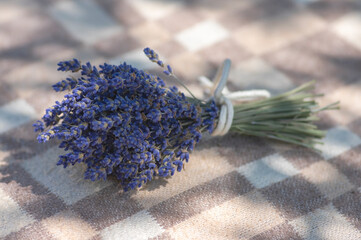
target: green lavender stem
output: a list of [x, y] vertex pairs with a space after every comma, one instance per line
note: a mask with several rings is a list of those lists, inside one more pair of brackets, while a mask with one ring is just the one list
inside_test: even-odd
[[339, 109], [338, 102], [334, 103], [320, 109], [314, 98], [323, 96], [319, 94], [309, 93], [314, 87], [315, 82], [311, 81], [295, 89], [277, 96], [268, 99], [237, 105], [234, 106], [234, 116], [232, 126], [230, 131], [242, 134], [269, 138], [310, 148], [315, 149], [315, 144], [319, 144], [321, 139], [325, 136], [325, 132], [318, 129], [312, 122], [318, 120], [316, 113], [324, 110]]

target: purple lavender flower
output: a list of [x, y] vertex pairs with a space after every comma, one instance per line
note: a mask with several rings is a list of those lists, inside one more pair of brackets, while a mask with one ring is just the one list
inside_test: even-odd
[[[86, 163], [85, 179], [105, 179], [111, 174], [116, 176], [125, 190], [134, 189], [152, 180], [155, 176], [166, 177], [174, 174], [176, 170], [181, 171], [195, 145], [201, 138], [204, 131], [212, 132], [218, 115], [218, 108], [214, 102], [205, 103], [193, 98], [188, 98], [175, 87], [167, 88], [161, 78], [130, 66], [125, 63], [118, 65], [110, 65], [105, 63], [97, 68], [88, 63], [84, 66], [76, 59], [69, 61], [60, 62], [58, 70], [65, 71], [80, 72], [81, 76], [77, 78], [68, 78], [52, 86], [55, 91], [69, 91], [61, 102], [56, 102], [54, 106], [48, 109], [42, 119], [34, 124], [35, 130], [40, 132], [38, 142], [46, 142], [56, 137], [62, 141], [59, 146], [68, 152], [60, 156], [57, 164], [65, 167], [79, 163]], [[153, 50], [146, 48], [144, 51], [148, 58], [162, 67], [166, 66], [168, 73], [172, 73], [171, 67], [164, 64]]]
[[159, 55], [153, 50], [148, 47], [143, 50], [143, 51], [148, 58], [153, 62], [157, 63], [160, 67], [164, 68], [166, 67], [167, 69], [163, 71], [166, 75], [172, 75], [172, 70], [170, 66], [169, 65], [165, 65], [163, 61], [159, 59]]
[[58, 71], [69, 71], [76, 72], [80, 70], [81, 68], [81, 62], [74, 58], [73, 60], [59, 62], [58, 65]]
[[170, 65], [167, 65], [167, 69], [163, 71], [163, 73], [169, 76], [171, 76], [173, 73], [173, 71]]

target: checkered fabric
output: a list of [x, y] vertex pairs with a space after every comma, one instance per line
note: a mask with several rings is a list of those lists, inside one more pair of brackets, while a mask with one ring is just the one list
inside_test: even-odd
[[[9, 239], [330, 239], [361, 239], [361, 1], [355, 0], [172, 0], [0, 0], [0, 238]], [[123, 193], [115, 180], [92, 182], [81, 179], [83, 170], [81, 165], [64, 169], [55, 165], [60, 152], [55, 143], [38, 144], [31, 125], [56, 100], [62, 97], [51, 90], [51, 85], [68, 76], [56, 71], [56, 62], [74, 57], [94, 63], [117, 63], [125, 61], [157, 73], [156, 65], [150, 63], [142, 53], [144, 46], [154, 48], [159, 53], [196, 95], [201, 96], [203, 90], [196, 81], [199, 75], [213, 76], [218, 65], [227, 57], [234, 62], [228, 87], [233, 90], [265, 88], [274, 94], [283, 92], [313, 79], [317, 80], [316, 91], [327, 93], [320, 101], [322, 105], [341, 100], [341, 110], [322, 113], [318, 126], [328, 131], [320, 154], [301, 148], [268, 140], [231, 134], [221, 137], [205, 137], [197, 147], [184, 171], [167, 179], [155, 180], [140, 190]]]

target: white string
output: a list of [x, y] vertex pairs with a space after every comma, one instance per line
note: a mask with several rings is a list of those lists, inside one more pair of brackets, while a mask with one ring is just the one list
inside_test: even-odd
[[261, 98], [270, 98], [270, 93], [266, 90], [256, 90], [244, 91], [230, 92], [226, 86], [231, 65], [231, 61], [227, 58], [223, 63], [218, 69], [215, 77], [213, 82], [204, 76], [198, 77], [201, 84], [210, 89], [210, 93], [212, 93], [214, 99], [217, 105], [221, 105], [221, 108], [217, 126], [213, 132], [212, 131], [212, 136], [219, 136], [224, 135], [228, 132], [231, 127], [233, 119], [234, 114], [234, 110], [233, 105], [231, 100], [236, 101], [250, 101]]

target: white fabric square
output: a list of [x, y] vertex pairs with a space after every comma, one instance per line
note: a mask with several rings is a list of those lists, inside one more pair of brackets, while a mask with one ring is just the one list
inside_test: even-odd
[[158, 0], [128, 0], [129, 3], [145, 18], [149, 20], [156, 20], [166, 16], [182, 6], [182, 2], [180, 1]]
[[184, 30], [176, 35], [175, 37], [177, 41], [190, 51], [196, 51], [201, 49], [212, 45], [222, 40], [223, 40], [229, 36], [229, 31], [222, 26], [218, 23], [212, 20], [208, 20], [199, 23], [189, 28]]
[[327, 160], [337, 156], [357, 145], [361, 144], [361, 138], [344, 127], [336, 127], [329, 130], [328, 131], [323, 141], [324, 143], [323, 145], [319, 145], [316, 147], [322, 151], [322, 156]]
[[11, 232], [15, 232], [19, 230], [23, 227], [34, 222], [34, 219], [22, 211], [16, 202], [11, 199], [1, 188], [0, 190], [0, 237], [3, 237], [11, 233]]
[[80, 0], [76, 0], [72, 1], [60, 1], [50, 8], [50, 13], [55, 19], [59, 21], [62, 25], [74, 38], [83, 42], [87, 44], [92, 44], [100, 40], [111, 36], [122, 31], [123, 27], [119, 25], [92, 0], [88, 0], [84, 1]]
[[85, 180], [84, 178], [85, 164], [77, 164], [73, 166], [69, 166], [65, 169], [61, 166], [57, 166], [58, 156], [65, 152], [57, 147], [54, 147], [42, 154], [34, 157], [23, 162], [22, 165], [32, 177], [44, 185], [53, 193], [63, 200], [68, 206], [86, 197], [99, 191], [105, 187], [110, 185], [111, 181], [106, 181], [100, 180], [93, 182], [89, 179]]
[[0, 107], [0, 134], [8, 131], [29, 121], [35, 118], [36, 117], [36, 113], [33, 107], [26, 102], [25, 100], [21, 99], [17, 99], [4, 105]]
[[[271, 66], [261, 58], [256, 57], [246, 61], [242, 62], [232, 69], [230, 73], [230, 81], [241, 90], [265, 89], [269, 91], [272, 95], [279, 94], [283, 93], [295, 87], [291, 80], [281, 72], [277, 70]], [[267, 79], [267, 81], [264, 80]]]
[[146, 240], [155, 237], [159, 235], [164, 231], [161, 227], [153, 218], [148, 211], [144, 210], [133, 215], [126, 219], [116, 223], [108, 227], [101, 231], [102, 239], [107, 240], [126, 240], [130, 239], [135, 240]]
[[199, 213], [184, 221], [183, 221], [169, 229], [169, 233], [173, 239], [181, 240], [186, 239], [210, 239], [223, 240], [250, 239], [256, 235], [283, 223], [285, 220], [273, 206], [263, 198], [262, 194], [257, 191], [253, 191], [244, 195], [233, 198], [216, 206]]
[[353, 12], [355, 13], [350, 13], [346, 15], [340, 19], [334, 24], [333, 29], [336, 33], [351, 44], [360, 49], [361, 49], [361, 13], [359, 12]]
[[303, 239], [308, 240], [322, 239], [323, 240], [357, 240], [361, 239], [361, 233], [346, 220], [344, 216], [339, 213], [332, 205], [329, 205], [324, 208], [315, 210], [307, 215], [298, 218], [290, 222], [290, 223]]
[[[110, 64], [118, 65], [123, 63], [126, 62], [126, 63], [131, 65], [134, 67], [144, 70], [148, 70], [153, 68], [157, 68], [159, 66], [155, 63], [150, 61], [144, 53], [142, 48], [140, 48], [126, 53], [118, 57], [113, 58], [110, 60]], [[162, 56], [162, 60], [165, 61], [165, 60]]]
[[298, 173], [299, 172], [293, 165], [280, 155], [278, 153], [276, 154], [270, 155], [242, 166], [238, 168], [238, 172], [245, 176], [256, 188], [262, 188], [283, 180]]

